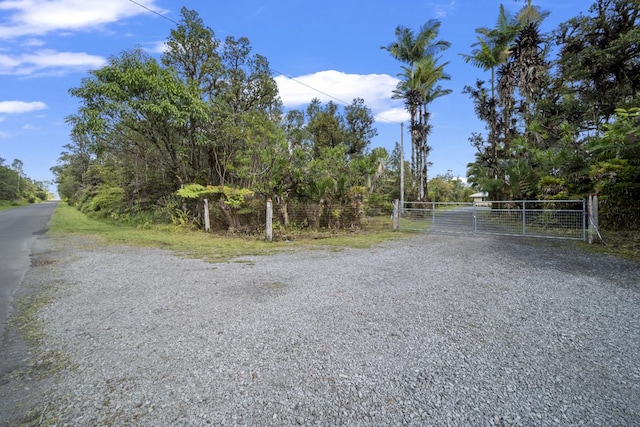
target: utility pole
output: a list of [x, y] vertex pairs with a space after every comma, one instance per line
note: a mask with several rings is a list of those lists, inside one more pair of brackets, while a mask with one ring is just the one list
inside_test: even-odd
[[404, 124], [405, 123], [401, 122], [400, 148], [400, 204], [399, 209], [402, 210], [404, 209], [404, 144], [403, 140], [404, 128]]

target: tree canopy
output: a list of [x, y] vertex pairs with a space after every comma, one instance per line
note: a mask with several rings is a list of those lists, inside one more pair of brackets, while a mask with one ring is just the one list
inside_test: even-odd
[[[581, 198], [590, 193], [599, 193], [603, 201], [605, 222], [619, 214], [628, 217], [634, 212], [633, 220], [640, 224], [640, 212], [633, 201], [639, 199], [640, 180], [631, 153], [636, 153], [636, 108], [640, 106], [639, 92], [640, 86], [640, 3], [620, 0], [597, 0], [589, 10], [589, 15], [580, 15], [562, 24], [551, 34], [540, 34], [539, 23], [547, 14], [528, 2], [515, 19], [503, 17], [502, 7], [496, 28], [475, 30], [482, 35], [471, 54], [464, 57], [467, 61], [487, 71], [497, 66], [497, 90], [488, 92], [481, 80], [465, 89], [474, 103], [478, 117], [486, 123], [487, 135], [476, 133], [469, 139], [477, 149], [476, 160], [468, 165], [469, 181], [495, 198], [528, 199]], [[496, 52], [507, 52], [497, 61], [490, 48], [498, 44], [497, 39], [505, 44]], [[511, 22], [506, 33], [504, 22]]]
[[[229, 36], [220, 41], [194, 10], [182, 9], [180, 22], [168, 34], [165, 51], [158, 59], [136, 48], [113, 56], [104, 67], [90, 72], [70, 93], [80, 101], [80, 108], [66, 119], [72, 127], [70, 140], [54, 169], [60, 196], [92, 214], [121, 219], [143, 214], [156, 221], [185, 218], [198, 222], [198, 205], [205, 196], [218, 203], [225, 226], [237, 229], [240, 217], [260, 200], [274, 199], [282, 224], [289, 225], [289, 211], [305, 204], [309, 211], [304, 224], [356, 225], [366, 203], [389, 203], [399, 195], [400, 153], [398, 147], [391, 153], [370, 144], [377, 133], [372, 112], [360, 97], [345, 105], [311, 99], [306, 107], [284, 111], [267, 58], [253, 52], [248, 38]], [[640, 199], [638, 139], [640, 72], [640, 3], [621, 0], [596, 0], [587, 13], [578, 15], [546, 34], [539, 29], [549, 13], [527, 0], [517, 14], [511, 15], [501, 5], [494, 27], [479, 27], [469, 53], [462, 53], [464, 60], [488, 74], [488, 81], [469, 82], [465, 89], [483, 126], [469, 137], [477, 153], [468, 166], [468, 179], [475, 190], [487, 191], [493, 200], [577, 198], [597, 191], [604, 202], [603, 219], [622, 228], [640, 224], [640, 209], [627, 202]], [[441, 22], [429, 19], [416, 31], [400, 24], [395, 30], [393, 42], [381, 47], [399, 62], [398, 84], [390, 97], [402, 100], [410, 117], [411, 159], [407, 163], [408, 200], [445, 200], [469, 197], [450, 174], [428, 179], [432, 102], [452, 92], [442, 85], [449, 79], [445, 54], [450, 44], [438, 38]], [[8, 166], [0, 162], [0, 198], [24, 197], [29, 186], [18, 162]], [[348, 218], [344, 213], [348, 207], [357, 213]]]

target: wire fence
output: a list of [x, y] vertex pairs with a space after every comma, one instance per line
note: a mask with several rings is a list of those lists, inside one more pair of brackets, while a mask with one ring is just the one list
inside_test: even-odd
[[399, 211], [399, 229], [408, 231], [458, 233], [456, 234], [493, 234], [574, 239], [585, 240], [586, 230], [586, 211], [585, 202], [581, 200], [562, 200], [558, 201], [495, 201], [483, 203], [448, 203], [426, 202], [407, 202]]
[[[342, 231], [357, 231], [370, 226], [373, 219], [386, 221], [385, 227], [390, 230], [391, 224], [392, 202], [384, 200], [366, 200], [353, 200], [342, 203], [336, 202], [290, 201], [276, 200], [271, 203], [271, 224], [274, 239], [285, 239], [297, 234], [310, 232], [315, 233], [326, 233]], [[239, 208], [233, 208], [221, 202], [215, 202], [209, 203], [209, 223], [211, 231], [226, 231], [239, 232], [247, 234], [264, 234], [267, 220], [267, 199], [260, 196], [255, 196], [248, 200]]]
[[[489, 234], [585, 240], [587, 221], [585, 200], [535, 201], [496, 201], [480, 203], [448, 202], [405, 202], [398, 210], [398, 229], [403, 231], [451, 233], [456, 234]], [[247, 234], [263, 234], [268, 230], [272, 239], [283, 240], [307, 233], [331, 233], [367, 229], [374, 222], [379, 226], [393, 228], [393, 204], [384, 200], [352, 200], [345, 202], [284, 201], [279, 199], [271, 203], [270, 220], [267, 225], [267, 199], [260, 197], [254, 197], [245, 202], [242, 207], [234, 209], [220, 202], [210, 204], [209, 218], [212, 230], [240, 232]]]

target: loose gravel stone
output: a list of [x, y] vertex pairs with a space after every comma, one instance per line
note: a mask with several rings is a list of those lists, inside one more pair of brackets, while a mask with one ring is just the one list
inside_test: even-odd
[[[49, 346], [69, 358], [66, 367], [33, 393], [41, 397], [40, 418], [61, 425], [157, 426], [162, 425], [454, 425], [465, 426], [640, 425], [640, 270], [637, 264], [608, 256], [584, 252], [570, 243], [512, 238], [427, 235], [370, 248], [329, 251], [298, 249], [272, 256], [246, 257], [219, 265], [177, 257], [166, 251], [119, 246], [89, 247], [71, 238], [48, 238], [41, 243], [54, 263], [32, 267], [25, 281], [54, 284], [50, 302], [39, 313]], [[0, 386], [3, 394], [12, 383]]]

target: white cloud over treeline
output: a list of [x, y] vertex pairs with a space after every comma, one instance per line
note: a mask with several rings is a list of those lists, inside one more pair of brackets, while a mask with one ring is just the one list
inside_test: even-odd
[[43, 75], [60, 75], [73, 71], [85, 71], [98, 68], [106, 64], [106, 58], [84, 52], [70, 52], [44, 48], [47, 35], [99, 30], [109, 24], [138, 15], [151, 13], [149, 8], [159, 13], [165, 12], [156, 4], [156, 0], [138, 0], [134, 2], [127, 0], [11, 0], [0, 2], [0, 40], [10, 40], [0, 52], [0, 75], [34, 76]]
[[280, 75], [275, 78], [283, 104], [287, 108], [297, 108], [306, 107], [315, 97], [323, 103], [331, 101], [343, 105], [348, 105], [356, 98], [362, 98], [367, 106], [372, 112], [378, 121], [399, 122], [406, 120], [406, 114], [401, 101], [392, 99], [392, 93], [398, 82], [397, 78], [384, 74], [350, 74], [334, 70], [327, 70], [310, 74], [292, 77]]
[[139, 5], [127, 0], [108, 0], [104, 1], [92, 0], [13, 0], [0, 2], [0, 10], [5, 17], [0, 23], [0, 39], [28, 36], [37, 36], [56, 31], [79, 31], [91, 29], [123, 19], [144, 13], [151, 13], [147, 8], [162, 12], [161, 8], [152, 0], [136, 0]]

